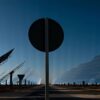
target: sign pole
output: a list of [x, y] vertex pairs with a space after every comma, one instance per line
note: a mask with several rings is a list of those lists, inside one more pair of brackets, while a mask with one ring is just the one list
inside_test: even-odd
[[48, 91], [49, 83], [49, 47], [48, 43], [49, 45], [49, 40], [48, 27], [48, 20], [49, 19], [45, 18], [45, 83], [46, 81], [45, 86], [45, 100], [49, 100], [49, 95]]

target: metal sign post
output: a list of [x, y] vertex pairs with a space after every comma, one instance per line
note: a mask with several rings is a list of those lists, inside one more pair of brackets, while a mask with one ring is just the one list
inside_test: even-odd
[[49, 94], [48, 90], [49, 84], [49, 47], [48, 42], [49, 44], [49, 40], [48, 36], [49, 38], [48, 25], [48, 20], [49, 19], [45, 18], [45, 64], [46, 62], [45, 69], [45, 100], [49, 100]]

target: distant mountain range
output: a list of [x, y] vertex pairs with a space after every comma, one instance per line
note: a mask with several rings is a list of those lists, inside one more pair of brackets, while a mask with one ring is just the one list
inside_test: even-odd
[[97, 82], [100, 83], [100, 56], [98, 56], [94, 57], [95, 58], [91, 61], [83, 64], [81, 64], [77, 67], [72, 69], [71, 70], [64, 73], [61, 77], [61, 78], [56, 81], [58, 83], [63, 83], [61, 82], [65, 83], [63, 82], [67, 83], [70, 82], [70, 83], [74, 82], [78, 82], [79, 83], [83, 81], [85, 81], [89, 83], [93, 83]]

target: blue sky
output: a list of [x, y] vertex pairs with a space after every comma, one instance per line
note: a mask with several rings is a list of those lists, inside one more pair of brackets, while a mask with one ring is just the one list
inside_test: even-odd
[[44, 57], [45, 59], [44, 53], [39, 51], [32, 47], [32, 46], [29, 41], [28, 36], [28, 31], [31, 24], [36, 20], [40, 18], [47, 17], [49, 17], [55, 20], [62, 26], [64, 33], [64, 39], [63, 43], [60, 48], [50, 54], [50, 82], [55, 82], [65, 71], [77, 66], [78, 65], [85, 62], [90, 61], [94, 56], [99, 55], [100, 55], [100, 25], [100, 1], [98, 0], [0, 0], [0, 55], [1, 55], [6, 52], [13, 48], [15, 48], [14, 52], [8, 60], [8, 61], [1, 65], [0, 69], [0, 73], [4, 72], [6, 73], [17, 65], [24, 61], [25, 60], [26, 62], [22, 68], [16, 73], [24, 73], [26, 69], [28, 72], [32, 70], [33, 70], [33, 74], [32, 72], [30, 79], [36, 81], [42, 80], [43, 83], [44, 81], [44, 74], [45, 62]]

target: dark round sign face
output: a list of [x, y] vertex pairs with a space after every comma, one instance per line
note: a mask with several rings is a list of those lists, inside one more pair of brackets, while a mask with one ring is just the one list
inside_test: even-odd
[[[59, 47], [63, 41], [64, 37], [63, 31], [60, 25], [55, 21], [51, 19], [48, 18], [44, 19], [46, 18], [42, 18], [36, 21], [30, 26], [29, 33], [29, 39], [32, 45], [37, 49], [41, 51], [46, 52], [45, 41], [46, 43], [45, 39], [46, 41], [46, 34], [48, 34], [48, 51], [50, 52], [56, 50], [58, 47], [59, 49]], [[45, 21], [47, 20], [47, 25]], [[47, 30], [46, 28], [47, 26]]]

